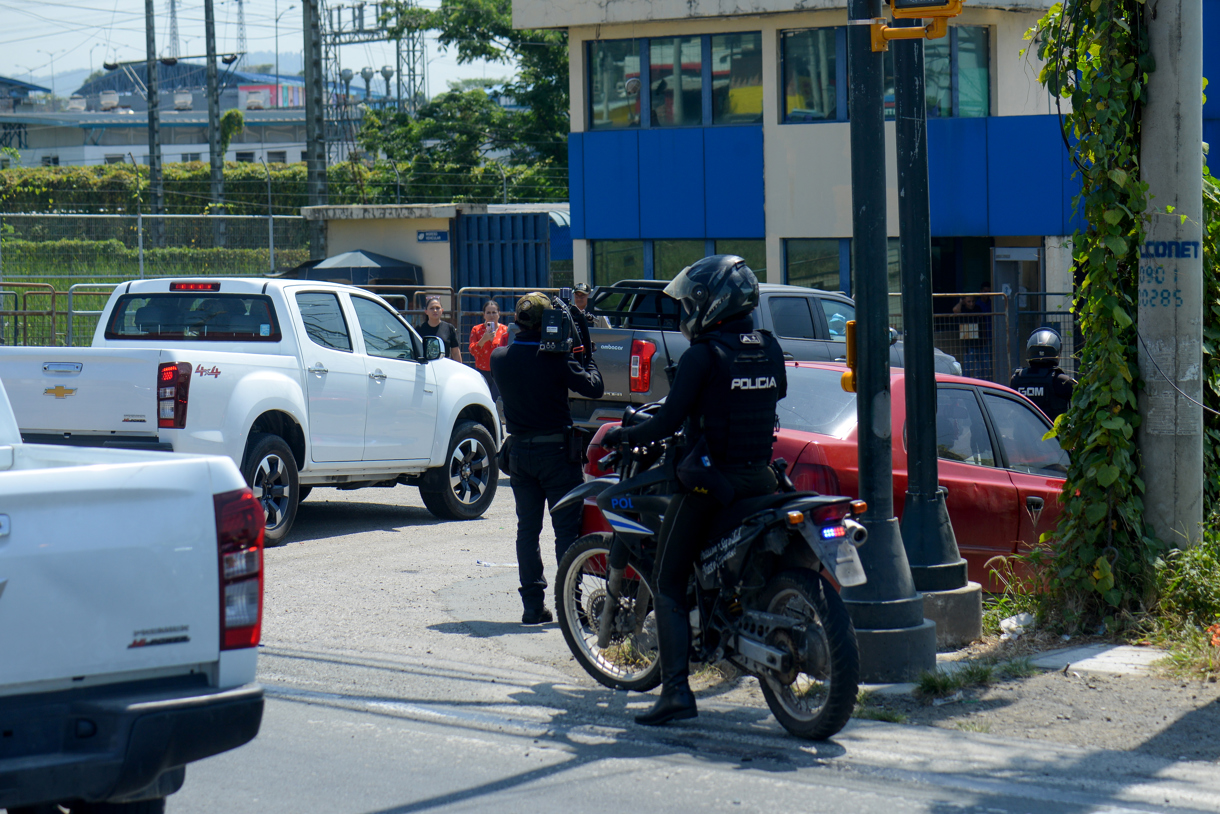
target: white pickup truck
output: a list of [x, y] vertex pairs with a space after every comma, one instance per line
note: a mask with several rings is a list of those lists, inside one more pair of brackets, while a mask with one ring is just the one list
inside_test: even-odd
[[24, 444], [0, 385], [0, 807], [12, 814], [49, 814], [64, 806], [74, 814], [155, 814], [183, 783], [186, 764], [242, 745], [257, 736], [263, 712], [263, 689], [254, 683], [262, 617], [262, 511], [234, 464], [225, 457]]
[[313, 487], [418, 486], [427, 509], [444, 520], [480, 517], [494, 498], [498, 477], [496, 455], [501, 438], [496, 409], [483, 378], [475, 370], [440, 356], [439, 339], [423, 339], [383, 300], [358, 288], [322, 282], [228, 278], [138, 280], [117, 286], [106, 305], [89, 348], [11, 347], [0, 349], [0, 379], [6, 384], [23, 438], [28, 442], [155, 449], [226, 455], [236, 462], [266, 511], [266, 544], [284, 543], [301, 501]]

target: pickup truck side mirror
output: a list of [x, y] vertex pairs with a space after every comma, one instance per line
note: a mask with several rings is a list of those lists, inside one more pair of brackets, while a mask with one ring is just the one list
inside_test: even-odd
[[899, 332], [895, 328], [891, 327], [887, 330], [889, 330], [889, 343], [892, 347], [897, 342], [900, 336]]
[[443, 343], [439, 337], [433, 336], [428, 336], [423, 338], [424, 340], [425, 360], [430, 361], [442, 358], [444, 349]]

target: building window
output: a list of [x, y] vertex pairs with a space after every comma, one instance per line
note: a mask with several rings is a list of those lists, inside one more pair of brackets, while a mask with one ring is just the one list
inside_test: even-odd
[[235, 154], [236, 161], [240, 163], [254, 163], [255, 157], [254, 152], [242, 152], [240, 151]]
[[707, 256], [705, 240], [653, 240], [652, 279], [671, 280], [685, 268], [695, 262]]
[[[846, 93], [839, 94], [840, 80], [846, 78], [839, 76], [839, 39], [845, 40], [844, 29], [823, 28], [783, 32], [781, 39], [782, 72], [784, 77], [783, 102], [783, 122], [804, 122], [830, 120], [846, 119]], [[846, 62], [845, 41], [842, 47], [844, 57], [842, 64]]]
[[791, 285], [798, 285], [830, 291], [843, 290], [841, 269], [842, 265], [841, 239], [830, 239], [790, 239], [784, 241], [785, 255], [784, 282]]
[[[781, 31], [781, 69], [784, 80], [782, 100], [784, 122], [847, 121], [847, 55], [845, 27]], [[947, 37], [925, 41], [926, 108], [928, 117], [984, 117], [990, 115], [989, 30], [985, 27], [951, 26]], [[893, 119], [895, 112], [894, 60], [892, 49], [884, 59], [884, 113], [886, 119]]]
[[44, 155], [41, 159], [42, 166], [59, 166], [59, 155]]
[[201, 153], [182, 153], [181, 156], [181, 162], [197, 162], [201, 161]]
[[589, 44], [588, 59], [588, 78], [590, 109], [590, 129], [634, 127], [639, 125], [641, 93], [640, 64], [640, 40], [620, 40], [616, 41], [597, 41]]
[[737, 33], [711, 36], [712, 124], [762, 123], [762, 37], [760, 32]]
[[594, 241], [592, 245], [592, 279], [594, 285], [610, 285], [620, 280], [645, 279], [644, 254], [644, 244], [640, 241]]
[[675, 37], [671, 38], [654, 38], [649, 41], [651, 127], [677, 126], [697, 126], [703, 123], [702, 110], [702, 37]]
[[267, 161], [270, 163], [287, 163], [287, 151], [267, 151]]
[[[762, 122], [761, 32], [741, 32], [732, 34], [589, 42], [586, 71], [589, 103], [589, 129], [690, 126], [754, 123]], [[640, 66], [648, 65], [648, 82], [642, 84]]]
[[109, 154], [104, 156], [105, 164], [112, 165], [125, 163], [125, 156], [121, 154]]
[[758, 239], [719, 239], [714, 241], [711, 253], [725, 255], [736, 255], [742, 257], [761, 283], [766, 281], [766, 245], [764, 240]]

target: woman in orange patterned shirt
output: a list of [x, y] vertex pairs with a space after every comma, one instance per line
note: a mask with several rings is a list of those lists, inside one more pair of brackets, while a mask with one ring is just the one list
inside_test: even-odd
[[497, 303], [493, 300], [488, 300], [483, 309], [483, 322], [474, 326], [471, 331], [469, 343], [470, 352], [474, 356], [476, 369], [483, 375], [488, 384], [493, 400], [499, 400], [499, 392], [491, 373], [490, 364], [490, 357], [494, 348], [508, 344], [508, 327], [499, 321], [500, 315]]

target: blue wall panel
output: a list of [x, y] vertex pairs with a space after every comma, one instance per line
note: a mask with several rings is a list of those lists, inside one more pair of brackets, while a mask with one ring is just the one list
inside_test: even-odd
[[[1220, 119], [1203, 119], [1203, 141], [1209, 144], [1209, 155], [1205, 157], [1209, 166], [1213, 171], [1212, 175], [1220, 175]], [[1220, 80], [1217, 80], [1217, 93], [1220, 93]]]
[[1057, 116], [994, 117], [987, 119], [988, 162], [988, 233], [995, 236], [1061, 234], [1064, 227], [1064, 209], [1063, 144]]
[[570, 133], [568, 141], [569, 175], [569, 190], [571, 237], [583, 239], [585, 235], [584, 182], [584, 154], [583, 133]]
[[765, 220], [763, 134], [761, 125], [737, 127], [713, 127], [703, 129], [706, 188], [706, 236], [710, 238], [765, 238]]
[[987, 119], [975, 118], [962, 119], [935, 118], [928, 120], [929, 180], [931, 212], [931, 235], [938, 237], [984, 236], [988, 234]]
[[664, 128], [639, 131], [639, 175], [640, 237], [645, 238], [701, 238], [705, 236], [705, 212], [704, 141], [702, 128]]
[[587, 132], [583, 138], [584, 201], [585, 237], [592, 239], [640, 239], [639, 162], [638, 132], [634, 130]]
[[1074, 205], [1074, 200], [1081, 190], [1082, 186], [1082, 178], [1078, 175], [1074, 178], [1075, 166], [1071, 154], [1062, 141], [1060, 136], [1058, 142], [1060, 146], [1062, 158], [1063, 208], [1063, 231], [1059, 234], [1066, 235], [1073, 235], [1078, 229], [1083, 230], [1087, 227], [1082, 211], [1077, 211]]
[[[550, 214], [545, 212], [501, 213], [481, 215], [462, 215], [457, 218], [454, 238], [456, 261], [453, 283], [455, 288], [473, 287], [546, 287], [549, 283], [550, 245]], [[466, 311], [479, 311], [483, 304], [484, 296], [464, 297], [460, 307]], [[501, 301], [501, 308], [511, 310], [511, 298]]]

